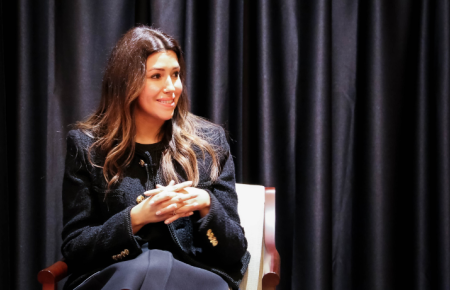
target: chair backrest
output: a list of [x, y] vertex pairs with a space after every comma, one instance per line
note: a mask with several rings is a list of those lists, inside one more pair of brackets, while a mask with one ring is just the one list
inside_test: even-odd
[[262, 290], [263, 259], [264, 239], [263, 241], [264, 223], [265, 189], [263, 186], [258, 185], [236, 184], [236, 189], [238, 197], [238, 212], [240, 216], [242, 226], [243, 226], [248, 243], [248, 250], [252, 256], [246, 273], [240, 285], [240, 290]]

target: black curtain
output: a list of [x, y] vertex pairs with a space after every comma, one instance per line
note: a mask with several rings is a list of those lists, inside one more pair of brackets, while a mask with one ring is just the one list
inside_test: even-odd
[[277, 247], [281, 256], [281, 282], [278, 289], [359, 289], [450, 289], [450, 0], [240, 0], [207, 1], [185, 0], [110, 0], [106, 1], [2, 0], [0, 4], [0, 135], [0, 168], [2, 200], [0, 213], [2, 261], [0, 265], [0, 280], [4, 289], [37, 289], [36, 272], [60, 258], [62, 217], [61, 188], [65, 149], [65, 135], [72, 124], [91, 113], [99, 101], [102, 72], [112, 46], [125, 31], [138, 24], [151, 24], [175, 36], [183, 46], [188, 69], [187, 87], [193, 112], [222, 125], [228, 129], [238, 182], [275, 186], [277, 190]]

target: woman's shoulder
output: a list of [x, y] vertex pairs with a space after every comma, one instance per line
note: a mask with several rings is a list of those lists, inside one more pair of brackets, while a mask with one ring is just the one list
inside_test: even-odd
[[73, 129], [68, 132], [66, 137], [67, 147], [67, 154], [74, 157], [79, 156], [88, 164], [88, 159], [95, 163], [99, 164], [103, 164], [105, 156], [98, 151], [99, 150], [92, 149], [92, 145], [93, 145], [96, 139], [90, 134], [84, 130], [80, 129]]
[[86, 157], [89, 155], [92, 160], [96, 160], [96, 162], [101, 162], [101, 160], [104, 156], [97, 150], [90, 150], [95, 140], [94, 136], [93, 136], [86, 131], [81, 129], [73, 129], [68, 132], [66, 137], [67, 147], [67, 153], [76, 153], [74, 154], [82, 153], [82, 155]]
[[228, 144], [224, 128], [221, 126], [199, 117], [198, 116], [195, 120], [196, 131], [198, 136], [212, 144], [216, 145], [223, 146], [226, 144], [224, 143]]
[[78, 147], [84, 147], [86, 148], [90, 146], [94, 141], [94, 137], [89, 134], [89, 133], [84, 131], [80, 129], [71, 129], [67, 134], [66, 139], [69, 145], [69, 143], [71, 143]]

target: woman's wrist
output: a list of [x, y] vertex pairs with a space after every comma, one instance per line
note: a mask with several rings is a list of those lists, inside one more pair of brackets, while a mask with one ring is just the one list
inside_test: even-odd
[[199, 211], [200, 215], [202, 218], [208, 214], [210, 210], [210, 206], [206, 206], [208, 207], [205, 207], [200, 210]]
[[132, 208], [130, 212], [131, 226], [132, 226], [133, 234], [137, 233], [145, 224], [141, 219], [139, 214], [140, 206], [139, 208], [138, 205]]
[[203, 199], [204, 197], [205, 206], [201, 209], [199, 211], [201, 217], [203, 217], [207, 215], [209, 213], [210, 209], [211, 202], [211, 198], [208, 191], [202, 189], [198, 189], [202, 191]]

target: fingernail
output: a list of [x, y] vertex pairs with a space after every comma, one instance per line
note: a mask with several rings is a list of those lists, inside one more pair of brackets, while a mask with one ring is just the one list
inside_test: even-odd
[[151, 199], [150, 204], [154, 204], [154, 200], [152, 200]]
[[194, 203], [193, 206], [198, 206], [198, 203]]
[[170, 222], [166, 220], [164, 223], [167, 224], [171, 223]]

